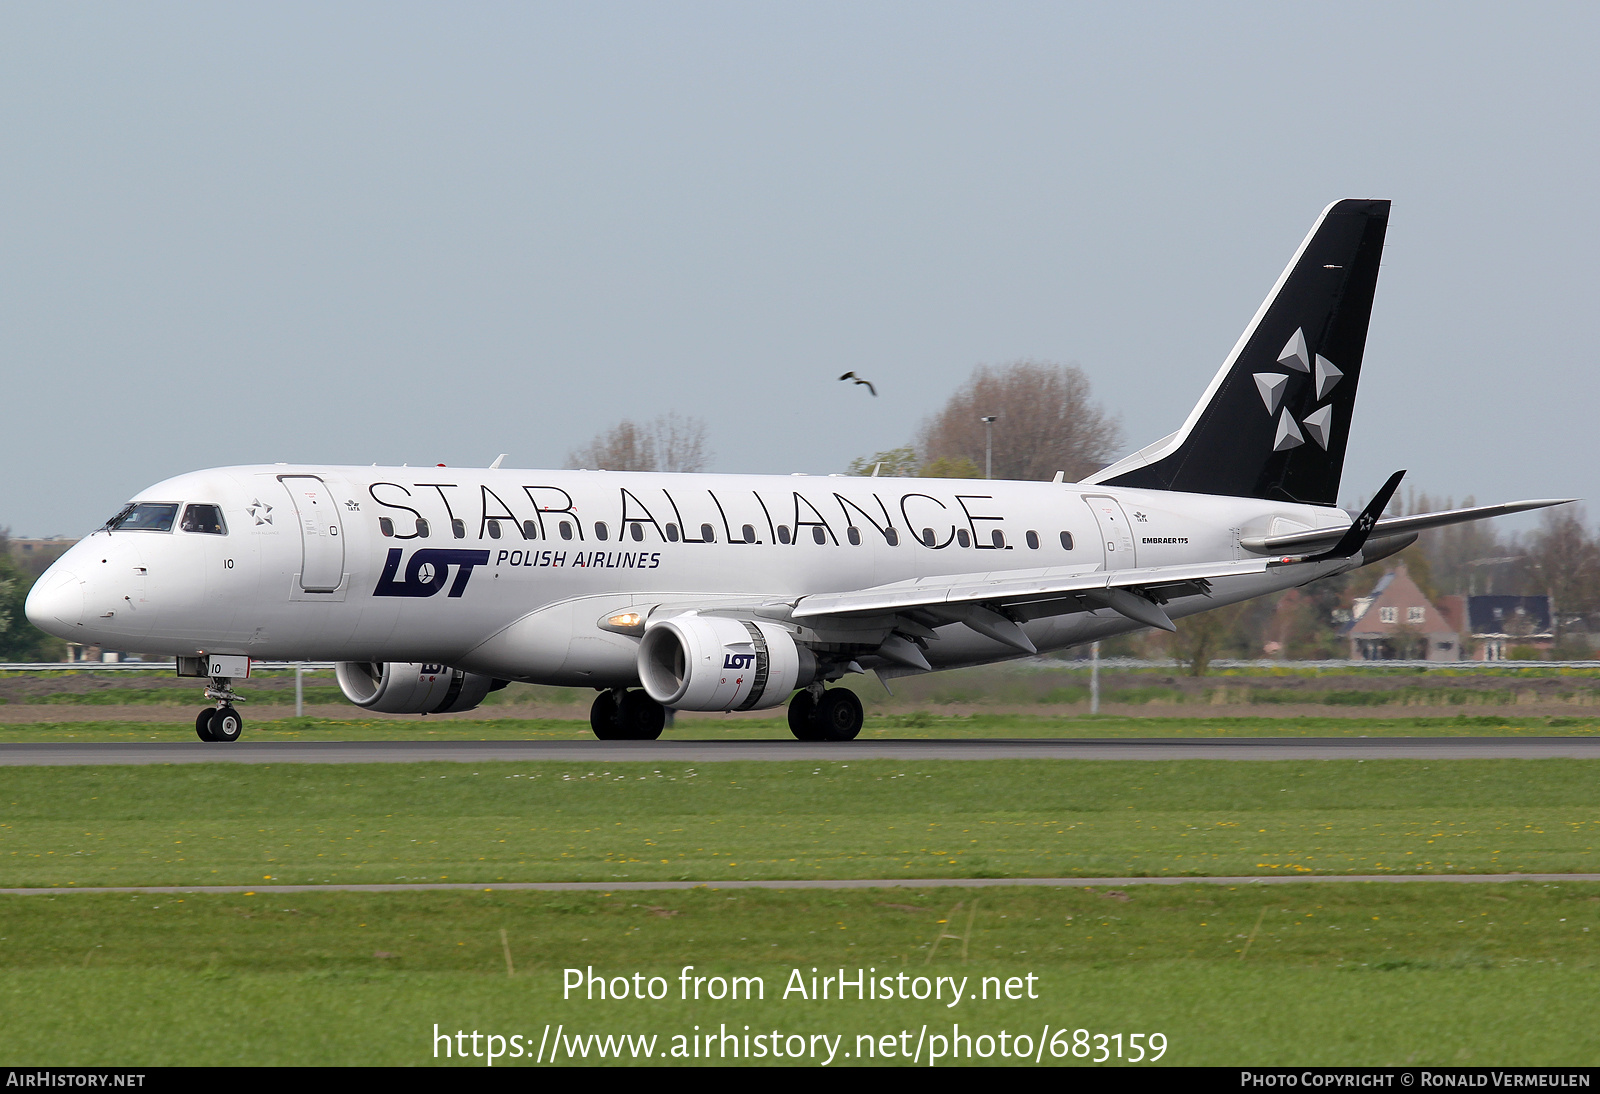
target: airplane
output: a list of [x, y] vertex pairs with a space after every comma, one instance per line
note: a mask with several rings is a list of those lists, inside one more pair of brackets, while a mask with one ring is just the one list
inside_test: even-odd
[[210, 680], [194, 727], [202, 741], [235, 742], [243, 729], [234, 682], [248, 677], [251, 659], [335, 661], [342, 694], [367, 711], [419, 715], [470, 710], [511, 681], [596, 689], [591, 726], [600, 740], [658, 739], [669, 711], [738, 711], [788, 706], [788, 726], [799, 740], [850, 741], [863, 726], [862, 702], [840, 679], [872, 670], [882, 679], [1032, 656], [1151, 627], [1174, 631], [1176, 619], [1351, 570], [1400, 551], [1425, 529], [1555, 505], [1571, 499], [1532, 500], [1404, 517], [1382, 517], [1403, 472], [1396, 472], [1358, 515], [1335, 506], [1391, 203], [1344, 199], [1325, 208], [1180, 429], [1078, 482], [823, 476], [765, 476], [491, 468], [262, 465], [199, 470], [152, 485], [57, 560], [30, 591], [25, 614], [41, 630], [69, 640], [176, 659], [178, 674]]

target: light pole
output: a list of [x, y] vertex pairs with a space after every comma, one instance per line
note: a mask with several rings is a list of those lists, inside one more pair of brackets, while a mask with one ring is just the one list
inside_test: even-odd
[[979, 419], [985, 424], [986, 442], [985, 479], [992, 479], [992, 424], [997, 420], [997, 416], [984, 416]]

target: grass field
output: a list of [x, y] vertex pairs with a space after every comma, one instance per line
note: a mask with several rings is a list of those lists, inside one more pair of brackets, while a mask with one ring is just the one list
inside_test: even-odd
[[[1419, 717], [1197, 717], [1057, 716], [1010, 714], [943, 715], [917, 710], [906, 714], [868, 717], [861, 740], [960, 738], [1099, 738], [1170, 737], [1179, 738], [1423, 736], [1590, 736], [1600, 732], [1600, 716], [1466, 715]], [[244, 741], [365, 740], [594, 740], [588, 719], [500, 719], [293, 718], [253, 721], [248, 712]], [[0, 743], [195, 741], [192, 717], [189, 712], [170, 722], [105, 721], [0, 723]], [[663, 740], [793, 739], [784, 718], [712, 717], [685, 718], [663, 735]]]
[[1600, 871], [1600, 760], [1448, 761], [1171, 762], [954, 761], [915, 763], [881, 760], [850, 762], [359, 764], [0, 768], [0, 885], [225, 884], [428, 881], [465, 882], [658, 879], [1091, 876]]
[[[529, 1057], [545, 1033], [652, 1036], [656, 1063], [685, 1037], [721, 1029], [837, 1038], [835, 1065], [859, 1062], [857, 1035], [950, 1037], [1067, 1031], [1165, 1035], [1164, 1064], [1570, 1064], [1600, 1063], [1593, 1013], [1600, 1003], [1600, 884], [1359, 884], [952, 890], [718, 891], [718, 879], [1600, 871], [1600, 761], [1139, 762], [850, 762], [363, 764], [0, 768], [0, 886], [247, 884], [250, 895], [72, 893], [0, 898], [0, 1046], [7, 1064], [462, 1064], [434, 1057], [433, 1028], [521, 1037]], [[962, 978], [1035, 979], [1037, 999], [817, 1001], [782, 997], [795, 970]], [[606, 976], [659, 975], [672, 992], [659, 1002], [561, 998], [563, 969], [592, 966]], [[666, 892], [537, 893], [492, 891], [498, 881], [709, 879], [708, 888]], [[469, 881], [489, 892], [275, 893], [275, 883]], [[703, 976], [762, 978], [763, 1000], [678, 1000], [681, 967]], [[378, 721], [375, 728], [283, 723], [279, 739], [418, 735]], [[92, 725], [73, 739], [186, 739], [183, 727]], [[1178, 720], [1179, 733], [1247, 733], [1272, 720]], [[1082, 718], [1083, 736], [1146, 735], [1150, 721]], [[499, 723], [428, 723], [433, 739], [484, 736]], [[880, 725], [884, 736], [947, 735], [941, 725]], [[1437, 733], [1506, 732], [1452, 718]], [[1387, 718], [1370, 727], [1412, 735], [1427, 728]], [[543, 732], [568, 738], [587, 729], [555, 720]], [[6, 739], [40, 740], [53, 731], [31, 726]], [[992, 735], [1026, 735], [998, 717]]]
[[[35, 1064], [461, 1064], [434, 1057], [433, 1027], [523, 1037], [530, 1057], [547, 1023], [573, 1034], [654, 1034], [657, 1059], [693, 1029], [840, 1035], [835, 1063], [856, 1063], [857, 1036], [933, 1033], [1040, 1035], [1042, 1028], [1165, 1035], [1167, 1064], [1594, 1064], [1600, 1047], [1592, 1016], [1600, 1001], [1600, 885], [1386, 885], [1349, 883], [1260, 888], [1201, 885], [1126, 889], [1020, 889], [954, 890], [800, 892], [280, 894], [0, 897], [0, 992], [7, 1062]], [[815, 966], [821, 975], [866, 968], [888, 976], [954, 976], [975, 997], [984, 978], [1034, 978], [1036, 999], [937, 1001], [783, 998], [795, 969], [808, 981]], [[563, 969], [592, 967], [602, 976], [661, 975], [662, 1001], [562, 999]], [[697, 975], [761, 977], [762, 999], [681, 1001], [679, 974], [686, 963]]]

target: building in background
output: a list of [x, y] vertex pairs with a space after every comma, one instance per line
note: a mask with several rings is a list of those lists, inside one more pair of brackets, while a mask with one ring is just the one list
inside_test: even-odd
[[1348, 618], [1339, 620], [1339, 635], [1348, 641], [1350, 660], [1409, 660], [1454, 661], [1461, 659], [1460, 624], [1428, 600], [1408, 574], [1406, 566], [1402, 564], [1382, 577], [1367, 596], [1357, 598], [1347, 612]]
[[1552, 598], [1547, 595], [1478, 595], [1465, 598], [1473, 659], [1482, 661], [1547, 659], [1556, 643]]

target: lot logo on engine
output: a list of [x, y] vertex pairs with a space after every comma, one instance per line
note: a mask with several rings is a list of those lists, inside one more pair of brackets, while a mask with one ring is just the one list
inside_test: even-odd
[[755, 661], [755, 654], [726, 654], [723, 668], [732, 669], [743, 669], [748, 667]]
[[448, 593], [449, 598], [462, 597], [474, 567], [488, 564], [489, 554], [488, 550], [425, 549], [414, 552], [405, 568], [404, 579], [397, 580], [403, 548], [390, 548], [383, 571], [373, 591], [373, 596], [396, 597], [430, 597], [441, 591], [448, 579], [450, 566], [457, 566], [457, 571]]

